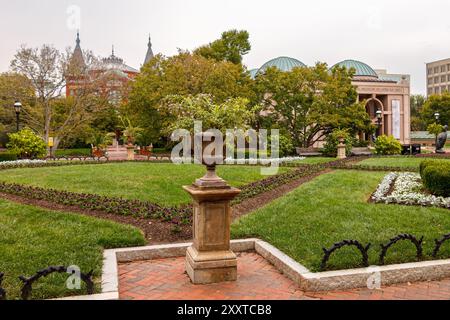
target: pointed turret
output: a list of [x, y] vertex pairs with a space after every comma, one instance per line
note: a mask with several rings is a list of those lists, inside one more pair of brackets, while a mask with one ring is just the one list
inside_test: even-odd
[[154, 56], [152, 49], [152, 46], [150, 34], [149, 36], [148, 49], [146, 55], [144, 63], [144, 65], [148, 63]]
[[81, 69], [85, 67], [85, 62], [80, 44], [81, 41], [80, 40], [79, 32], [77, 32], [77, 34], [76, 45], [71, 59], [71, 63], [73, 67], [81, 68]]

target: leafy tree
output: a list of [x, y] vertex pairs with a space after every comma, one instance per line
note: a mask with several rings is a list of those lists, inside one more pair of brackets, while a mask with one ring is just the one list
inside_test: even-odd
[[173, 119], [161, 107], [167, 96], [175, 95], [186, 96], [194, 96], [200, 94], [208, 94], [214, 104], [221, 104], [231, 98], [241, 97], [251, 99], [254, 95], [252, 85], [252, 81], [242, 66], [225, 61], [219, 62], [186, 52], [181, 52], [177, 55], [169, 58], [158, 55], [145, 65], [141, 73], [134, 82], [129, 98], [129, 103], [125, 109], [126, 114], [134, 115], [131, 120], [146, 131], [141, 134], [147, 138], [147, 142], [158, 140], [161, 136], [161, 132], [168, 127]]
[[211, 96], [202, 94], [194, 96], [181, 96], [177, 95], [167, 97], [164, 104], [160, 107], [160, 111], [173, 119], [165, 131], [166, 135], [170, 135], [175, 129], [186, 129], [193, 133], [194, 125], [194, 121], [202, 121], [203, 129], [218, 129], [224, 133], [227, 129], [237, 128], [244, 130], [248, 128], [250, 123], [254, 116], [255, 112], [247, 107], [248, 100], [241, 98], [233, 98], [219, 104], [214, 102]]
[[54, 136], [54, 149], [57, 149], [61, 140], [71, 135], [91, 120], [97, 109], [104, 107], [106, 101], [97, 95], [99, 79], [91, 76], [88, 81], [80, 81], [76, 96], [65, 99], [63, 95], [66, 84], [66, 79], [68, 75], [82, 79], [87, 79], [88, 70], [97, 60], [87, 52], [85, 59], [87, 65], [83, 66], [71, 62], [72, 53], [69, 49], [64, 55], [52, 46], [44, 45], [40, 48], [33, 48], [21, 47], [12, 60], [11, 67], [13, 71], [28, 79], [36, 95], [34, 103], [24, 106], [24, 121], [32, 130], [36, 132], [47, 142], [50, 136]]
[[9, 142], [7, 146], [10, 151], [15, 154], [22, 158], [36, 158], [44, 156], [46, 153], [46, 146], [45, 142], [30, 129], [26, 128], [16, 133], [12, 133], [8, 134], [9, 138]]
[[244, 30], [239, 31], [234, 29], [229, 31], [223, 32], [221, 38], [210, 43], [195, 50], [194, 53], [209, 59], [213, 59], [217, 61], [228, 61], [235, 64], [241, 64], [242, 62], [243, 56], [247, 54], [251, 49], [251, 45], [249, 41], [249, 33]]
[[23, 105], [30, 105], [34, 104], [35, 98], [34, 88], [29, 80], [25, 77], [16, 73], [2, 73], [0, 76], [0, 146], [5, 145], [7, 141], [7, 133], [16, 131], [16, 123], [15, 110], [13, 106], [16, 100], [21, 101]]
[[313, 67], [294, 68], [289, 72], [284, 72], [274, 67], [267, 69], [264, 74], [258, 76], [256, 80], [256, 89], [264, 105], [263, 117], [271, 118], [270, 123], [264, 123], [270, 126], [276, 124], [288, 133], [296, 146], [309, 147], [337, 128], [348, 129], [350, 133], [355, 134], [359, 131], [368, 131], [372, 130], [371, 124], [363, 103], [357, 103], [357, 95], [355, 87], [351, 84], [352, 72], [342, 68], [334, 68], [330, 73], [326, 64], [320, 63]]
[[414, 131], [422, 131], [426, 129], [426, 123], [422, 118], [421, 113], [424, 105], [426, 101], [426, 97], [422, 95], [411, 95], [410, 99], [411, 121], [411, 130]]
[[446, 92], [439, 95], [434, 95], [430, 96], [424, 105], [421, 114], [423, 120], [427, 124], [431, 124], [437, 121], [434, 116], [437, 111], [440, 114], [439, 119], [439, 124], [449, 124], [450, 118], [450, 92]]

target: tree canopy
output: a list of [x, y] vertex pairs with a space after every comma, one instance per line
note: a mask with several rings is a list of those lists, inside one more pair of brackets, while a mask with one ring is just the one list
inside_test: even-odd
[[208, 94], [213, 103], [220, 104], [232, 98], [245, 98], [250, 100], [254, 99], [254, 93], [252, 88], [253, 82], [242, 66], [226, 61], [217, 61], [187, 52], [179, 52], [179, 54], [168, 58], [158, 55], [145, 65], [133, 84], [128, 103], [128, 114], [134, 114], [138, 125], [145, 129], [144, 136], [154, 140], [160, 138], [162, 129], [167, 126], [167, 119], [164, 119], [165, 115], [160, 113], [160, 107], [168, 96], [176, 95], [183, 96], [194, 96], [200, 94]]
[[239, 31], [235, 29], [222, 32], [221, 38], [212, 42], [207, 45], [202, 46], [195, 50], [194, 53], [209, 59], [213, 59], [217, 61], [228, 61], [235, 64], [241, 64], [244, 55], [248, 54], [251, 49], [251, 45], [249, 41], [249, 33], [244, 30]]
[[439, 113], [439, 123], [444, 125], [448, 125], [450, 121], [450, 92], [446, 92], [439, 95], [433, 95], [428, 98], [423, 107], [421, 111], [421, 115], [423, 120], [427, 124], [431, 124], [437, 121], [434, 116], [436, 112]]
[[34, 102], [24, 103], [23, 114], [23, 120], [26, 125], [41, 136], [46, 143], [51, 135], [54, 139], [54, 149], [57, 149], [61, 140], [73, 134], [91, 121], [98, 110], [106, 106], [106, 101], [98, 95], [98, 82], [90, 76], [89, 81], [80, 81], [76, 95], [68, 98], [63, 97], [66, 86], [67, 75], [83, 80], [87, 76], [89, 68], [95, 62], [95, 58], [87, 52], [85, 57], [86, 65], [82, 66], [71, 64], [71, 50], [63, 53], [49, 45], [44, 45], [40, 48], [20, 47], [11, 63], [11, 69], [18, 74], [27, 79], [35, 95]]
[[264, 105], [264, 115], [272, 119], [270, 126], [277, 124], [288, 133], [296, 146], [309, 147], [336, 128], [347, 129], [352, 133], [372, 130], [370, 120], [363, 103], [357, 103], [357, 95], [355, 87], [351, 84], [352, 72], [344, 68], [335, 68], [329, 72], [326, 64], [318, 63], [313, 67], [298, 67], [289, 72], [283, 72], [274, 67], [267, 69], [264, 74], [260, 75], [256, 78], [256, 86]]

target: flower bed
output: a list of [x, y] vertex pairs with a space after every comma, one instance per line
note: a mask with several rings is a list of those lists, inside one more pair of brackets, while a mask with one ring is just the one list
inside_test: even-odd
[[440, 197], [428, 194], [424, 191], [420, 176], [418, 173], [404, 172], [406, 173], [394, 173], [392, 172], [385, 176], [383, 180], [373, 194], [371, 198], [374, 202], [383, 203], [387, 204], [391, 203], [407, 205], [432, 206], [450, 209], [450, 197]]
[[3, 169], [23, 168], [26, 167], [41, 166], [48, 163], [47, 162], [46, 160], [17, 160], [13, 161], [6, 161], [0, 162], [0, 170]]
[[50, 189], [0, 182], [0, 191], [5, 193], [36, 200], [42, 200], [69, 206], [74, 206], [83, 209], [101, 211], [114, 214], [137, 217], [158, 219], [176, 224], [183, 223], [190, 223], [192, 210], [188, 205], [177, 207], [163, 207], [147, 201], [133, 200], [103, 196], [92, 194], [86, 194]]

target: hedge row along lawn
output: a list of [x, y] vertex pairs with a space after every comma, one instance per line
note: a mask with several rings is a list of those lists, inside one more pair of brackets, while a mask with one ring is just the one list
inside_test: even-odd
[[[232, 238], [258, 237], [270, 243], [313, 271], [318, 271], [323, 254], [322, 247], [331, 247], [334, 243], [347, 239], [354, 239], [366, 244], [370, 242], [372, 246], [369, 252], [370, 264], [377, 264], [381, 243], [387, 243], [389, 239], [401, 233], [410, 233], [419, 237], [424, 236], [424, 255], [429, 260], [434, 244], [434, 239], [450, 232], [450, 216], [448, 210], [436, 208], [426, 208], [411, 206], [373, 204], [366, 202], [386, 174], [382, 172], [371, 172], [351, 170], [340, 170], [324, 174], [305, 184], [283, 197], [278, 199], [235, 222], [232, 227]], [[361, 261], [361, 255], [353, 248], [345, 248], [333, 254], [329, 262], [329, 269], [341, 269], [358, 267]], [[389, 250], [386, 260], [386, 264], [415, 261], [415, 247], [410, 243], [397, 243]], [[450, 257], [450, 243], [442, 247], [441, 256]]]
[[[80, 193], [96, 194], [104, 196], [147, 201], [164, 206], [175, 206], [190, 203], [189, 195], [182, 189], [182, 185], [190, 185], [198, 178], [204, 175], [205, 171], [204, 167], [199, 165], [177, 165], [170, 163], [141, 163], [125, 162], [123, 163], [108, 163], [100, 165], [79, 165], [55, 167], [29, 168], [14, 169], [1, 171], [0, 181]], [[260, 167], [254, 166], [219, 166], [217, 171], [230, 185], [238, 187], [267, 177], [260, 174]], [[280, 168], [279, 173], [293, 170], [289, 168]]]
[[[144, 238], [140, 231], [136, 228], [108, 221], [85, 216], [41, 209], [30, 206], [16, 204], [5, 200], [0, 200], [0, 271], [5, 273], [3, 286], [7, 291], [8, 299], [15, 299], [20, 298], [21, 281], [17, 278], [21, 275], [28, 277], [35, 274], [39, 270], [46, 268], [51, 265], [77, 265], [86, 273], [93, 269], [96, 283], [96, 290], [100, 291], [100, 283], [101, 269], [103, 260], [102, 256], [103, 248], [114, 248], [140, 246], [145, 244]], [[33, 299], [51, 298], [72, 295], [87, 294], [84, 287], [80, 290], [68, 290], [65, 285], [65, 280], [68, 275], [53, 274], [36, 282], [33, 286]]]

